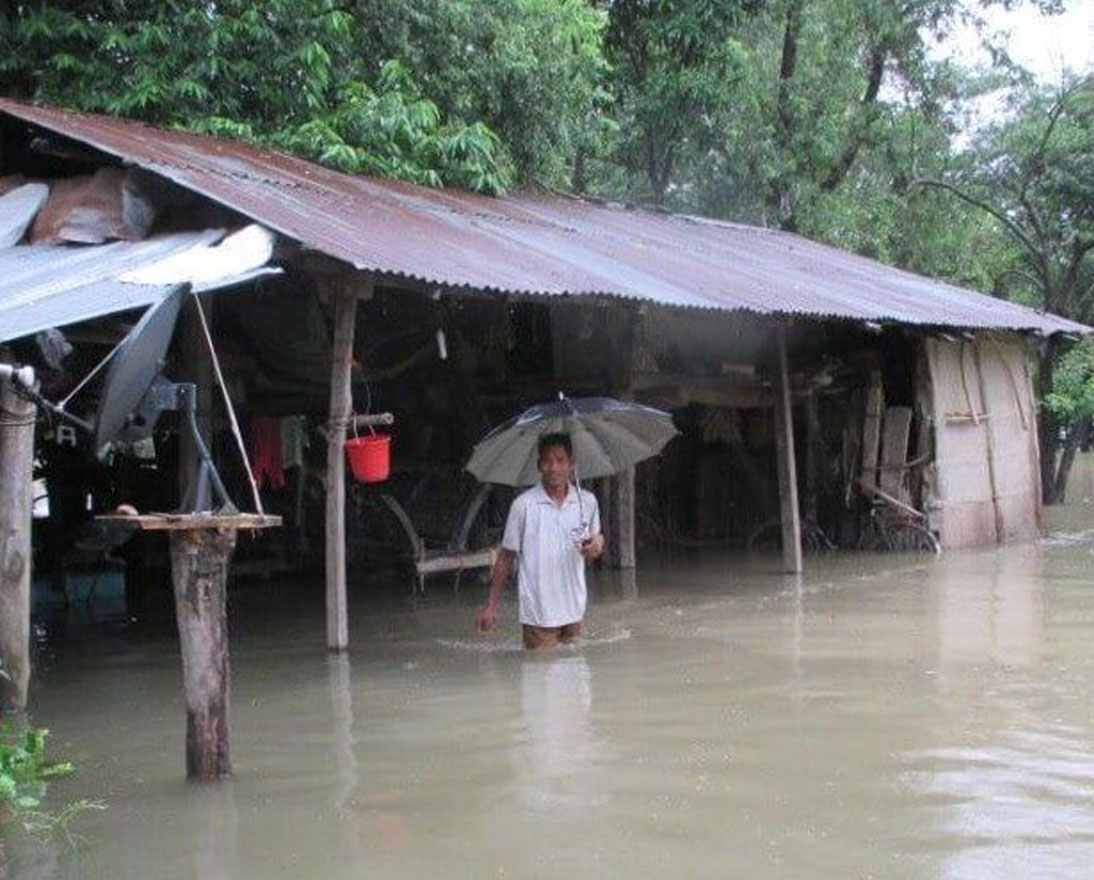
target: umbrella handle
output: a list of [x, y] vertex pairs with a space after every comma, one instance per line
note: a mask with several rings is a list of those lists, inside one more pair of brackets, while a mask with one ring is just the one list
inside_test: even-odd
[[[579, 517], [584, 529], [585, 525], [580, 483], [575, 457], [573, 472], [573, 476], [579, 508]], [[559, 394], [559, 400], [564, 401], [568, 404], [571, 412], [572, 419], [576, 423], [577, 410], [570, 399], [560, 389]], [[571, 438], [573, 433], [571, 428]]]

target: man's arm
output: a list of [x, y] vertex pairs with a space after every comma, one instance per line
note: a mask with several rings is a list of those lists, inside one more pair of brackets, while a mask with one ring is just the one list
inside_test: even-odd
[[478, 633], [487, 633], [493, 630], [496, 624], [497, 608], [500, 597], [511, 574], [516, 555], [514, 551], [501, 547], [491, 573], [488, 598], [486, 603], [479, 612], [476, 619], [476, 625]]

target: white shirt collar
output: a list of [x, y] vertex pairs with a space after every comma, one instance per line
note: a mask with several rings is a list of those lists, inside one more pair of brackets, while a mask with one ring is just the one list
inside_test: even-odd
[[563, 507], [577, 503], [576, 487], [569, 483], [567, 489], [567, 493], [561, 505], [556, 505], [554, 501], [547, 492], [541, 480], [536, 486], [536, 499], [538, 503], [545, 503], [554, 506]]

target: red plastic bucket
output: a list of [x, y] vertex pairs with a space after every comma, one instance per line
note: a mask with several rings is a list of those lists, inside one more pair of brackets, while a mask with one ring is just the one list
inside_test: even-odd
[[350, 438], [345, 441], [345, 450], [354, 476], [357, 481], [365, 483], [378, 482], [388, 479], [390, 472], [390, 435], [380, 433], [367, 436]]

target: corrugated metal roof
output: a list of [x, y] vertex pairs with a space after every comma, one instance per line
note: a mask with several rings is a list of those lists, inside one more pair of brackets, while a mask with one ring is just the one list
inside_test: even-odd
[[1090, 327], [897, 269], [792, 234], [691, 217], [602, 205], [567, 197], [515, 194], [500, 199], [338, 173], [294, 157], [242, 143], [155, 128], [128, 121], [0, 100], [0, 111], [82, 142], [157, 173], [232, 208], [304, 244], [363, 269], [437, 285], [516, 294], [617, 296], [668, 305], [925, 325], [1086, 333]]

